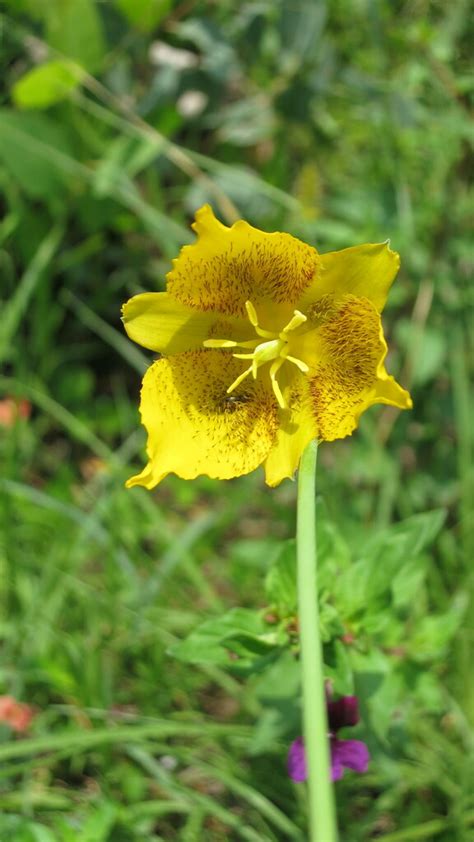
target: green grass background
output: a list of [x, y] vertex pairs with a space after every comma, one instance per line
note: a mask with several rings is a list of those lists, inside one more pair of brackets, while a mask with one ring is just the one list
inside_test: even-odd
[[[280, 543], [294, 533], [295, 484], [267, 489], [260, 472], [224, 484], [202, 479], [188, 484], [170, 476], [153, 492], [124, 490], [124, 480], [143, 464], [145, 439], [137, 414], [140, 375], [152, 357], [128, 341], [120, 327], [120, 304], [135, 292], [162, 289], [171, 260], [191, 237], [189, 225], [194, 210], [207, 200], [226, 223], [240, 216], [265, 230], [286, 230], [324, 251], [390, 238], [403, 263], [383, 318], [390, 346], [389, 369], [413, 394], [414, 410], [401, 416], [384, 407], [372, 407], [351, 439], [320, 447], [318, 483], [327, 667], [339, 692], [359, 692], [364, 717], [358, 735], [369, 743], [373, 760], [367, 776], [348, 775], [336, 788], [342, 842], [473, 839], [474, 813], [470, 776], [474, 703], [470, 595], [472, 584], [473, 418], [468, 376], [473, 355], [472, 288], [469, 284], [469, 57], [468, 3], [419, 0], [249, 0], [243, 3], [157, 0], [3, 0], [1, 20], [0, 180], [3, 212], [0, 227], [0, 392], [32, 403], [31, 417], [0, 428], [0, 690], [36, 707], [30, 734], [18, 738], [0, 726], [0, 842], [138, 842], [149, 840], [269, 842], [306, 839], [304, 791], [286, 778], [285, 752], [299, 729], [298, 680], [291, 640], [239, 672], [222, 657], [199, 658], [199, 625], [237, 607], [260, 614], [278, 601], [278, 587], [264, 582]], [[184, 52], [165, 54], [157, 41]]]

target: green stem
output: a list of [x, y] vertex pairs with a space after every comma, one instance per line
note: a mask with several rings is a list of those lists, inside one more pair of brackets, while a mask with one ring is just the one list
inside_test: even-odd
[[330, 772], [330, 758], [325, 687], [324, 682], [322, 645], [320, 633], [317, 580], [316, 525], [315, 514], [315, 484], [317, 449], [317, 442], [311, 441], [301, 456], [298, 479], [297, 529], [298, 604], [302, 674], [303, 708], [303, 728], [307, 773], [310, 833], [309, 842], [338, 842], [333, 790]]

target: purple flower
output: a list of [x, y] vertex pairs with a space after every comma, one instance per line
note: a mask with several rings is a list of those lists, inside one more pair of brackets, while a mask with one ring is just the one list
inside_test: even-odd
[[[367, 747], [362, 741], [337, 739], [336, 733], [340, 728], [357, 724], [359, 717], [357, 696], [345, 696], [338, 700], [327, 703], [328, 722], [330, 731], [329, 735], [331, 756], [331, 777], [334, 782], [343, 777], [345, 768], [349, 768], [359, 773], [366, 773], [370, 757]], [[296, 782], [301, 782], [307, 779], [305, 752], [303, 740], [300, 736], [291, 744], [288, 756], [288, 769], [290, 777]]]

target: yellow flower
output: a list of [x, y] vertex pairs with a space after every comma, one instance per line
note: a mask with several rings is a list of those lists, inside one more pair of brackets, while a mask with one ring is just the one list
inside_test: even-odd
[[273, 486], [295, 473], [302, 451], [312, 438], [331, 441], [352, 434], [363, 411], [376, 402], [407, 409], [412, 406], [410, 395], [385, 371], [384, 360], [387, 352], [380, 317], [390, 286], [399, 268], [399, 256], [385, 244], [369, 244], [320, 255], [314, 248], [285, 233], [265, 233], [240, 220], [229, 228], [218, 222], [208, 204], [198, 211], [193, 227], [199, 237], [194, 244], [184, 247], [167, 277], [167, 292], [139, 294], [123, 306], [123, 320], [130, 339], [163, 355], [145, 373], [141, 394], [141, 416], [148, 433], [148, 464], [140, 474], [129, 479], [126, 486], [142, 485], [151, 489], [171, 471], [188, 480], [202, 474], [221, 479], [243, 475], [264, 464], [267, 484]]

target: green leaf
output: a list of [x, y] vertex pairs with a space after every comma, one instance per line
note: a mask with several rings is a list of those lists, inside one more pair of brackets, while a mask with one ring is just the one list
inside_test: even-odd
[[422, 671], [417, 674], [417, 681], [415, 691], [416, 700], [423, 709], [432, 713], [440, 713], [446, 708], [446, 700], [439, 681], [433, 673], [428, 671]]
[[35, 198], [48, 198], [63, 191], [65, 187], [65, 173], [61, 163], [65, 157], [72, 155], [67, 135], [62, 127], [45, 115], [38, 113], [20, 113], [5, 108], [0, 110], [0, 159], [27, 194]]
[[81, 68], [73, 62], [58, 60], [48, 62], [29, 71], [17, 81], [12, 90], [14, 102], [21, 108], [45, 108], [60, 101], [68, 96], [80, 83], [82, 74]]
[[390, 557], [400, 560], [407, 557], [415, 557], [432, 542], [440, 530], [446, 517], [445, 509], [434, 509], [436, 510], [415, 515], [377, 534], [368, 541], [364, 555], [370, 559], [382, 560], [388, 552]]
[[291, 650], [287, 649], [281, 653], [276, 661], [266, 670], [264, 674], [255, 680], [255, 692], [260, 701], [266, 705], [276, 701], [289, 700], [294, 708], [295, 700], [299, 694], [301, 679], [301, 664], [299, 659]]
[[332, 646], [329, 650], [329, 655], [325, 652], [325, 661], [327, 661], [324, 669], [325, 677], [330, 679], [332, 684], [332, 688], [336, 696], [343, 695], [351, 695], [354, 691], [354, 682], [352, 666], [350, 654], [350, 648], [344, 644], [339, 640], [335, 640]]
[[283, 544], [275, 561], [268, 573], [265, 582], [266, 595], [269, 602], [275, 609], [280, 619], [295, 615], [297, 608], [296, 554], [296, 540], [289, 540]]
[[298, 702], [300, 695], [301, 673], [301, 665], [299, 660], [289, 649], [285, 649], [263, 673], [255, 678], [253, 682], [253, 688], [257, 697], [263, 708], [262, 712], [257, 721], [251, 745], [251, 755], [257, 755], [274, 749], [275, 742], [283, 737], [287, 738], [290, 731], [298, 728], [301, 713]]
[[361, 719], [367, 730], [372, 731], [383, 741], [397, 713], [396, 706], [406, 692], [404, 683], [398, 674], [392, 672], [392, 664], [390, 658], [378, 649], [373, 649], [365, 653], [359, 652], [355, 648], [350, 648], [349, 655], [354, 675], [355, 692], [358, 697], [361, 710]]
[[450, 610], [442, 614], [423, 617], [418, 623], [414, 634], [408, 644], [408, 652], [415, 661], [429, 661], [444, 658], [448, 646], [459, 627], [463, 618], [467, 605], [467, 598], [465, 594], [460, 594], [454, 601]]
[[344, 634], [344, 627], [336, 607], [329, 602], [323, 601], [320, 607], [320, 631], [323, 642], [326, 642], [337, 636]]
[[89, 816], [86, 823], [81, 831], [79, 842], [107, 842], [110, 838], [110, 833], [117, 817], [117, 807], [113, 804], [109, 802], [104, 802]]
[[340, 577], [351, 565], [351, 554], [348, 546], [336, 527], [330, 520], [323, 501], [318, 501], [316, 512], [317, 545], [318, 561], [318, 579], [320, 592], [328, 591], [332, 592], [334, 588], [334, 581]]
[[401, 523], [380, 532], [367, 542], [362, 558], [357, 561], [335, 582], [336, 604], [341, 606], [343, 613], [350, 615], [356, 613], [389, 591], [395, 577], [403, 564], [416, 558], [425, 547], [434, 540], [442, 525], [445, 518], [444, 510], [440, 509], [414, 516]]
[[117, 6], [131, 24], [143, 32], [150, 32], [167, 15], [171, 8], [172, 4], [172, 0], [114, 0]]
[[404, 608], [410, 605], [413, 599], [413, 595], [417, 593], [422, 586], [426, 576], [427, 568], [427, 560], [425, 556], [420, 556], [402, 566], [395, 576], [392, 582], [391, 587], [393, 603], [396, 608]]
[[99, 4], [95, 4], [93, 0], [48, 0], [44, 7], [43, 13], [46, 25], [46, 34], [48, 43], [64, 56], [77, 62], [85, 69], [90, 72], [95, 72], [101, 65], [105, 50], [100, 17], [98, 10]]
[[96, 168], [93, 184], [95, 194], [101, 198], [110, 194], [119, 183], [124, 181], [125, 174], [133, 178], [136, 174], [150, 165], [158, 155], [163, 146], [154, 138], [144, 137], [133, 138], [122, 135], [110, 142], [104, 150], [103, 155]]
[[237, 633], [229, 635], [222, 642], [229, 651], [234, 653], [241, 658], [253, 658], [253, 656], [262, 657], [266, 655], [277, 646], [280, 646], [286, 640], [276, 629], [268, 633], [256, 636], [244, 633]]
[[252, 98], [241, 100], [220, 108], [218, 113], [209, 116], [208, 121], [211, 126], [218, 126], [218, 133], [220, 140], [238, 146], [250, 146], [269, 137], [273, 133], [275, 126], [275, 117], [269, 100], [259, 95]]
[[211, 664], [227, 667], [248, 669], [255, 661], [270, 654], [284, 643], [284, 638], [278, 627], [269, 625], [258, 612], [242, 608], [235, 608], [222, 616], [211, 619], [198, 626], [187, 638], [171, 648], [168, 652], [181, 661], [197, 664]]

